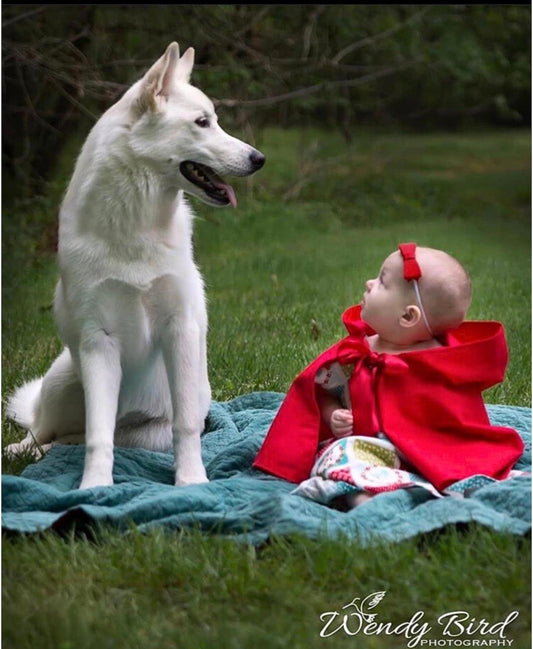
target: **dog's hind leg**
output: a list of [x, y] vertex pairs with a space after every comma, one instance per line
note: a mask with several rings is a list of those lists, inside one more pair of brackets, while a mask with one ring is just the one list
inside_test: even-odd
[[86, 443], [85, 464], [80, 488], [84, 489], [113, 484], [112, 472], [113, 464], [113, 442], [121, 380], [120, 347], [118, 341], [101, 329], [85, 336], [80, 345], [80, 365], [85, 401], [85, 427]]
[[30, 382], [20, 387], [8, 401], [6, 415], [30, 431], [22, 441], [8, 446], [5, 451], [9, 455], [30, 452], [39, 457], [50, 443], [56, 439], [60, 441], [66, 436], [78, 435], [83, 442], [84, 420], [84, 406], [83, 391], [80, 380], [74, 368], [69, 349], [64, 349], [62, 353], [57, 357], [44, 377]]
[[36, 424], [41, 436], [54, 440], [60, 441], [64, 436], [83, 435], [85, 423], [85, 410], [83, 390], [80, 378], [74, 366], [69, 349], [65, 348], [61, 354], [54, 362], [43, 379], [39, 405], [37, 411]]

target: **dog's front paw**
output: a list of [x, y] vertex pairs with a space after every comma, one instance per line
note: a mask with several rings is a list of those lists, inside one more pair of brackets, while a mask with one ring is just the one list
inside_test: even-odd
[[200, 484], [209, 482], [205, 470], [202, 465], [202, 468], [194, 471], [189, 468], [188, 470], [183, 470], [177, 469], [175, 475], [175, 486], [185, 486], [193, 484]]
[[113, 479], [111, 475], [106, 475], [102, 474], [84, 475], [81, 482], [79, 489], [84, 490], [97, 487], [113, 486]]

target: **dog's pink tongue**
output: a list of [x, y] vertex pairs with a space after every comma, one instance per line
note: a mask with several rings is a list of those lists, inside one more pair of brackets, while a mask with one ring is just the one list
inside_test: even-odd
[[217, 188], [224, 190], [229, 200], [229, 201], [233, 208], [237, 208], [237, 201], [235, 193], [232, 187], [224, 183], [214, 183]]

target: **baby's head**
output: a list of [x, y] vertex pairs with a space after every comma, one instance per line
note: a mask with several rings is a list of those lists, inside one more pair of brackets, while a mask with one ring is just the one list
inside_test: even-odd
[[361, 317], [379, 334], [411, 342], [432, 338], [459, 326], [464, 320], [471, 301], [471, 286], [467, 272], [457, 260], [444, 251], [423, 247], [413, 247], [412, 243], [410, 250], [403, 247], [388, 256], [382, 266], [378, 278], [367, 281], [367, 288], [362, 303]]

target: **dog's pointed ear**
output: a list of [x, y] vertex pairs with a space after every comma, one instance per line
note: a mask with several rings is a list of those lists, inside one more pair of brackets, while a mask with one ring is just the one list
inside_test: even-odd
[[194, 64], [195, 50], [191, 47], [189, 47], [180, 59], [177, 66], [176, 75], [177, 80], [187, 83], [190, 78]]
[[163, 56], [157, 61], [153, 65], [144, 76], [141, 81], [139, 93], [135, 106], [136, 112], [140, 115], [149, 110], [156, 111], [161, 107], [162, 101], [166, 101], [170, 93], [175, 80], [177, 67], [180, 60], [179, 55], [179, 47], [177, 43], [173, 42], [167, 48]]
[[178, 43], [172, 42], [167, 48], [165, 53], [162, 57], [164, 61], [164, 69], [158, 80], [157, 95], [168, 98], [172, 87], [180, 59], [180, 55]]

